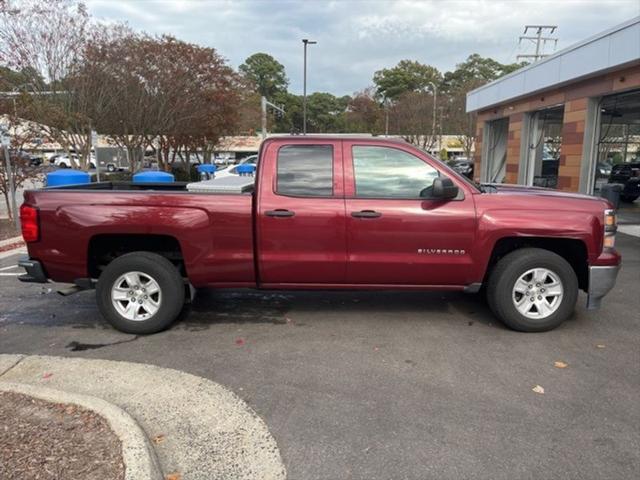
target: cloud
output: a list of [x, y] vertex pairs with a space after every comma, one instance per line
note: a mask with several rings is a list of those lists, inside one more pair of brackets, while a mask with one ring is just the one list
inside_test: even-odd
[[444, 71], [451, 69], [473, 52], [504, 62], [514, 62], [517, 54], [532, 50], [530, 45], [517, 46], [524, 24], [558, 24], [558, 48], [563, 48], [640, 14], [640, 2], [633, 0], [606, 1], [602, 0], [494, 0], [416, 1], [409, 0], [387, 1], [312, 1], [208, 0], [194, 1], [144, 0], [88, 0], [87, 5], [93, 16], [106, 21], [126, 21], [135, 29], [157, 34], [168, 33], [187, 41], [215, 47], [235, 68], [254, 52], [268, 52], [285, 65], [293, 92], [302, 92], [302, 38], [309, 38], [319, 42], [309, 48], [308, 89], [312, 91], [327, 91], [341, 95], [360, 90], [371, 84], [375, 70], [394, 65], [405, 58], [431, 64]]

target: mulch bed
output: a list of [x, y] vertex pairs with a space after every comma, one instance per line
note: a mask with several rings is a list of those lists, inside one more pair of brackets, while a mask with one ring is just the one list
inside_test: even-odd
[[10, 238], [20, 235], [20, 232], [15, 229], [15, 224], [13, 220], [6, 219], [5, 217], [0, 220], [0, 240], [4, 240]]
[[7, 392], [0, 392], [0, 480], [123, 480], [125, 469], [121, 454], [121, 443], [117, 436], [112, 432], [105, 419], [93, 412], [74, 405], [49, 403], [24, 395]]

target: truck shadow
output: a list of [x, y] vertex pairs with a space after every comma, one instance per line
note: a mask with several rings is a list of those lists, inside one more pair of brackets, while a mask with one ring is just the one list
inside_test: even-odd
[[312, 326], [315, 321], [330, 322], [343, 322], [351, 318], [360, 320], [376, 316], [392, 322], [410, 319], [424, 321], [462, 321], [470, 326], [476, 323], [504, 328], [492, 315], [481, 296], [464, 294], [456, 292], [400, 292], [378, 291], [294, 291], [264, 292], [248, 290], [199, 290], [192, 304], [184, 309], [179, 320], [173, 327], [194, 330], [206, 329], [217, 324], [253, 324], [260, 323], [280, 325]]
[[[232, 324], [267, 324], [312, 327], [319, 322], [366, 322], [373, 318], [387, 322], [455, 322], [469, 324], [481, 324], [504, 328], [492, 315], [481, 296], [452, 292], [350, 291], [288, 291], [266, 292], [251, 290], [203, 290], [199, 291], [193, 303], [185, 307], [172, 329], [205, 330], [217, 325]], [[69, 297], [62, 297], [55, 293], [56, 285], [50, 284], [44, 286], [28, 285], [11, 287], [15, 289], [17, 303], [13, 302], [0, 314], [0, 325], [23, 324], [51, 327], [65, 326], [75, 329], [87, 329], [110, 330], [114, 329], [100, 316], [95, 303], [95, 293], [91, 291], [79, 293]]]

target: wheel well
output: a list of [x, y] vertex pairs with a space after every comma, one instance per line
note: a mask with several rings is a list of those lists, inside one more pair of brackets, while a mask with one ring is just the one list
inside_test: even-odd
[[497, 241], [492, 252], [483, 282], [486, 283], [488, 276], [498, 261], [506, 255], [517, 249], [524, 248], [539, 248], [551, 251], [563, 257], [572, 267], [576, 274], [578, 280], [579, 288], [586, 291], [588, 288], [588, 257], [586, 245], [581, 240], [573, 239], [534, 237], [506, 237]]
[[136, 251], [143, 251], [152, 252], [163, 256], [176, 265], [183, 277], [187, 276], [186, 269], [180, 245], [176, 238], [166, 235], [132, 234], [105, 234], [92, 237], [89, 244], [87, 265], [89, 276], [93, 278], [98, 278], [103, 269], [114, 259], [124, 254]]

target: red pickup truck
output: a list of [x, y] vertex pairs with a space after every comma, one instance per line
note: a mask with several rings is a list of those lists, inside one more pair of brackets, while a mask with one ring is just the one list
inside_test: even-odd
[[544, 331], [556, 327], [573, 312], [579, 288], [588, 293], [587, 307], [595, 308], [614, 285], [622, 258], [615, 250], [616, 214], [605, 200], [584, 195], [510, 185], [476, 185], [426, 153], [402, 141], [379, 138], [293, 136], [268, 138], [261, 146], [256, 178], [242, 191], [226, 193], [194, 193], [183, 183], [136, 184], [107, 182], [27, 191], [20, 215], [30, 257], [20, 263], [28, 272], [19, 279], [28, 282], [56, 281], [76, 284], [69, 291], [96, 287], [98, 307], [105, 318], [119, 330], [135, 333], [153, 333], [169, 327], [189, 297], [190, 287], [282, 289], [377, 289], [485, 291], [492, 311], [508, 326], [519, 331]]

